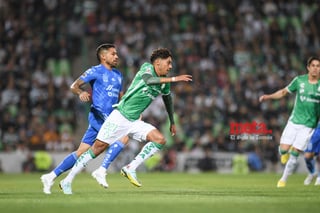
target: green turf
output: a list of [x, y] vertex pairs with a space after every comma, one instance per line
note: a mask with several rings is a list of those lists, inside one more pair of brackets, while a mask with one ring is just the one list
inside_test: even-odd
[[266, 212], [317, 212], [320, 205], [320, 188], [313, 185], [303, 186], [304, 175], [293, 174], [290, 178], [286, 188], [280, 189], [276, 188], [276, 183], [280, 175], [275, 174], [228, 175], [211, 173], [203, 174], [157, 173], [139, 173], [139, 177], [143, 184], [141, 188], [134, 187], [124, 178], [118, 174], [108, 174], [109, 189], [103, 189], [88, 174], [84, 173], [75, 178], [73, 185], [73, 195], [65, 195], [58, 189], [58, 183], [61, 178], [57, 179], [50, 195], [43, 195], [42, 186], [39, 178], [41, 174], [0, 174], [0, 213], [13, 213], [17, 212], [26, 213], [34, 213], [38, 212], [49, 213], [60, 213], [64, 212], [75, 213], [106, 212], [150, 213], [193, 212], [197, 213], [208, 212], [212, 213], [217, 212], [244, 212], [248, 213], [253, 212], [257, 213]]

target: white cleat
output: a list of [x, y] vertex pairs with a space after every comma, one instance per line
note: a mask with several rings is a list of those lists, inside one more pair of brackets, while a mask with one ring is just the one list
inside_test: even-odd
[[104, 173], [100, 172], [99, 171], [98, 169], [94, 171], [91, 174], [92, 176], [102, 187], [107, 188], [109, 187], [108, 183], [106, 181], [106, 177], [107, 173], [103, 172]]
[[61, 190], [62, 190], [64, 194], [69, 195], [73, 194], [72, 193], [71, 182], [66, 182], [63, 180], [61, 180], [59, 186]]
[[320, 177], [317, 177], [316, 181], [315, 182], [315, 186], [320, 186]]
[[309, 175], [305, 178], [304, 183], [304, 185], [310, 185], [314, 177], [316, 177], [316, 174], [307, 174]]
[[141, 187], [142, 185], [138, 179], [136, 175], [136, 171], [134, 170], [129, 170], [127, 166], [126, 166], [121, 169], [121, 175], [127, 178], [133, 185], [137, 187]]
[[43, 192], [46, 194], [51, 194], [51, 188], [54, 183], [54, 182], [51, 178], [50, 179], [48, 174], [47, 174], [43, 175], [40, 178], [43, 185]]

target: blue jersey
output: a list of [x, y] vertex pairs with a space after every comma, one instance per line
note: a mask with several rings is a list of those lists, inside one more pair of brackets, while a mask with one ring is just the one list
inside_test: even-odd
[[113, 109], [112, 105], [116, 104], [118, 101], [119, 95], [122, 90], [122, 85], [123, 77], [121, 73], [116, 69], [109, 70], [100, 64], [101, 65], [94, 66], [84, 72], [80, 79], [87, 83], [91, 84], [92, 92], [92, 102], [90, 111], [88, 117], [89, 126], [82, 139], [82, 142], [86, 143], [92, 146], [101, 127], [104, 121], [109, 115]]
[[111, 70], [109, 70], [104, 66], [100, 64], [92, 67], [84, 72], [80, 79], [87, 83], [91, 84], [92, 92], [92, 103], [91, 107], [102, 114], [104, 118], [108, 117], [110, 113], [111, 113], [113, 109], [112, 105], [118, 103], [119, 94], [122, 90], [122, 85], [123, 77], [121, 72], [114, 68]]

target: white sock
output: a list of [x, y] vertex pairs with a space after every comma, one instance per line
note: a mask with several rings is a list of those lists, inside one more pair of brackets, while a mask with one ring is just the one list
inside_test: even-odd
[[298, 161], [298, 155], [297, 157], [292, 155], [290, 155], [289, 159], [285, 167], [283, 174], [281, 178], [281, 180], [286, 182], [288, 177], [292, 174], [297, 165]]
[[79, 157], [75, 164], [72, 168], [68, 175], [67, 176], [64, 180], [66, 182], [72, 182], [76, 175], [80, 173], [87, 165], [89, 161], [95, 158], [95, 156], [90, 148], [89, 150], [85, 152], [80, 156]]
[[47, 174], [50, 179], [55, 180], [55, 179], [57, 176], [54, 171], [51, 171], [51, 172]]
[[152, 142], [148, 142], [142, 149], [138, 155], [128, 164], [129, 169], [132, 170], [136, 170], [138, 166], [142, 163], [147, 159], [154, 155], [156, 152], [160, 150], [160, 148], [158, 148], [156, 143]]
[[96, 171], [99, 173], [106, 174], [107, 170], [102, 166], [100, 166]]

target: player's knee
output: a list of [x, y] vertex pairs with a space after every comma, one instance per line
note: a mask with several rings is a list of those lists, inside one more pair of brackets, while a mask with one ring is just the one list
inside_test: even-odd
[[123, 143], [122, 144], [126, 145], [129, 141], [129, 137], [127, 136], [126, 136], [121, 139], [119, 140]]
[[151, 141], [162, 145], [165, 145], [166, 141], [166, 140], [162, 133], [159, 131], [155, 129], [156, 130], [154, 130], [150, 132], [149, 133], [147, 136], [147, 141]]
[[314, 157], [313, 153], [307, 152], [304, 153], [304, 158], [308, 160], [308, 159], [312, 159]]
[[166, 144], [166, 140], [164, 136], [161, 134], [159, 135], [158, 135], [157, 139], [153, 142], [155, 142], [159, 144], [164, 145]]

